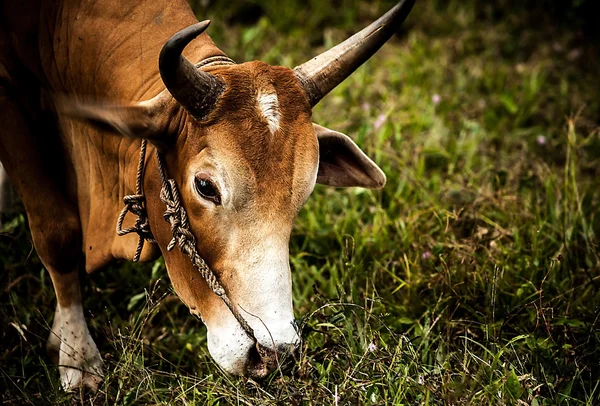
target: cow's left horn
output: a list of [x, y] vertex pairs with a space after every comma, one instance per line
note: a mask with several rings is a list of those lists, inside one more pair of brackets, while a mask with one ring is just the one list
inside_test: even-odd
[[367, 60], [390, 38], [407, 16], [416, 0], [403, 0], [375, 22], [336, 46], [294, 69], [296, 75], [307, 93], [311, 107], [315, 105], [327, 94], [338, 85]]
[[189, 112], [197, 118], [202, 118], [213, 108], [224, 87], [224, 83], [215, 76], [198, 69], [182, 55], [184, 48], [195, 38], [206, 30], [211, 22], [207, 20], [188, 27], [180, 31], [171, 37], [162, 48], [159, 59], [159, 69], [162, 79], [172, 96]]

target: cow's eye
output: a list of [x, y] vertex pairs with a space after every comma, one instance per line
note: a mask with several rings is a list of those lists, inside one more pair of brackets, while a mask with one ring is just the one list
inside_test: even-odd
[[221, 205], [221, 197], [219, 192], [216, 186], [209, 180], [205, 178], [199, 177], [195, 177], [195, 187], [198, 194], [205, 199], [210, 201], [217, 205]]

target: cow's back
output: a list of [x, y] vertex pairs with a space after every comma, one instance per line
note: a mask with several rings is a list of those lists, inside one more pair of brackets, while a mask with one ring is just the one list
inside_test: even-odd
[[[164, 88], [158, 72], [158, 56], [163, 45], [174, 33], [198, 21], [185, 0], [111, 0], [105, 1], [83, 0], [51, 1], [24, 0], [20, 2], [5, 2], [3, 24], [9, 36], [14, 53], [25, 66], [38, 77], [41, 83], [54, 91], [112, 100], [119, 98], [128, 102], [151, 98]], [[203, 35], [186, 49], [187, 56], [192, 61], [220, 53], [207, 36]]]

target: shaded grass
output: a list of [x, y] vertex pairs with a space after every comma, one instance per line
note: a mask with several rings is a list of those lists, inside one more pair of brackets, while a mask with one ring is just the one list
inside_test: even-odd
[[[93, 399], [98, 404], [541, 404], [593, 405], [600, 402], [600, 299], [598, 162], [600, 158], [598, 80], [587, 65], [597, 63], [574, 32], [529, 29], [518, 14], [498, 20], [486, 17], [474, 2], [451, 2], [443, 7], [425, 1], [416, 5], [401, 40], [394, 40], [314, 109], [315, 122], [349, 133], [385, 170], [389, 182], [383, 191], [317, 189], [299, 215], [290, 246], [296, 314], [301, 322], [304, 339], [301, 356], [290, 375], [274, 373], [261, 384], [226, 376], [207, 355], [205, 329], [175, 297], [161, 261], [148, 265], [119, 264], [83, 280], [89, 326], [106, 361], [106, 383]], [[42, 351], [55, 304], [51, 282], [32, 249], [23, 215], [6, 216], [0, 241], [2, 264], [0, 371], [6, 404], [57, 404], [72, 400], [58, 389], [58, 372]], [[304, 20], [304, 27], [291, 23], [304, 12], [301, 6], [280, 11], [281, 4], [266, 1], [254, 24], [230, 26], [216, 20], [211, 27], [214, 39], [237, 61], [259, 58], [273, 64], [295, 65], [347, 36], [356, 21], [367, 22], [386, 6], [380, 3], [353, 2], [340, 13], [324, 11]]]

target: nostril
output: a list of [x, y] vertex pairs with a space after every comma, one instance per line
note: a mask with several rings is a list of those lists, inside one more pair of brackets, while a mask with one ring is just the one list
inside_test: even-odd
[[291, 367], [296, 360], [299, 352], [299, 345], [295, 344], [278, 344], [275, 351], [271, 348], [258, 344], [250, 349], [248, 355], [248, 362], [246, 367], [247, 375], [256, 379], [261, 379], [265, 377], [279, 366], [282, 370]]
[[259, 349], [256, 347], [260, 346], [257, 344], [256, 346], [252, 346], [249, 351], [248, 356], [248, 361], [246, 367], [246, 371], [247, 375], [253, 378], [257, 379], [264, 378], [267, 374], [271, 372], [268, 364], [265, 363], [265, 361], [259, 352]]

